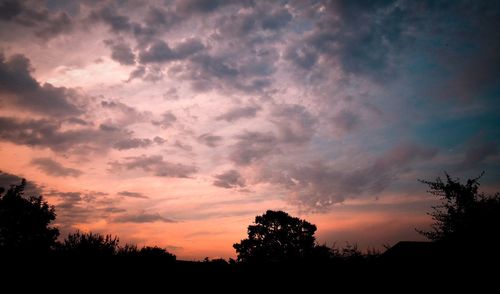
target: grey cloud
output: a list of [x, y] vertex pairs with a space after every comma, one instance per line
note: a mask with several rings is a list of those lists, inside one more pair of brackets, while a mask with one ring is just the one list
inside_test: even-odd
[[92, 20], [99, 20], [109, 25], [113, 32], [128, 32], [132, 30], [134, 24], [130, 20], [128, 16], [118, 14], [115, 7], [108, 6], [102, 8], [98, 10], [93, 11], [90, 16]]
[[159, 145], [161, 145], [165, 143], [166, 141], [166, 140], [158, 136], [156, 136], [153, 138], [153, 142], [154, 142]]
[[202, 13], [207, 13], [212, 12], [219, 8], [233, 3], [235, 1], [227, 0], [185, 0], [179, 1], [176, 1], [176, 10], [183, 14]]
[[128, 82], [132, 81], [132, 80], [144, 77], [144, 76], [146, 73], [146, 68], [143, 66], [138, 66], [131, 72], [127, 81]]
[[152, 123], [154, 125], [160, 126], [164, 128], [168, 128], [172, 126], [177, 120], [177, 118], [172, 112], [168, 111], [167, 111], [163, 113], [162, 116], [161, 120], [153, 120]]
[[30, 120], [20, 120], [16, 118], [8, 117], [0, 117], [0, 139], [20, 145], [25, 145], [35, 147], [45, 147], [57, 152], [65, 151], [80, 152], [93, 152], [106, 150], [114, 146], [116, 142], [127, 140], [132, 138], [132, 134], [113, 125], [102, 124], [97, 128], [90, 127], [65, 130], [61, 129], [61, 124], [55, 121], [46, 119]]
[[84, 191], [86, 192], [74, 191], [65, 192], [54, 190], [44, 191], [44, 195], [58, 198], [56, 205], [57, 218], [56, 223], [63, 233], [73, 231], [75, 224], [88, 223], [94, 221], [106, 219], [105, 220], [111, 219], [118, 213], [123, 213], [125, 210], [116, 206], [119, 199], [107, 197], [105, 193], [93, 191]]
[[78, 94], [75, 90], [63, 87], [56, 87], [48, 83], [41, 85], [31, 75], [32, 70], [29, 59], [21, 55], [12, 55], [7, 59], [0, 53], [0, 94], [3, 96], [1, 101], [19, 109], [26, 110], [45, 115], [66, 116], [79, 115], [84, 111], [74, 103], [80, 99]]
[[111, 58], [116, 61], [123, 65], [134, 65], [135, 63], [135, 55], [132, 50], [130, 46], [125, 41], [121, 40], [104, 40], [105, 44], [111, 49]]
[[193, 149], [191, 145], [184, 143], [178, 140], [176, 140], [173, 145], [178, 148], [189, 152], [193, 150], [191, 149]]
[[33, 34], [41, 39], [48, 40], [59, 35], [71, 32], [74, 26], [74, 20], [64, 11], [55, 11], [53, 12], [40, 5], [42, 3], [31, 3], [23, 1], [3, 1], [0, 4], [0, 21], [9, 22], [21, 27], [31, 29]]
[[[0, 188], [4, 188], [6, 191], [12, 185], [18, 185], [22, 182], [22, 177], [2, 171], [0, 169]], [[42, 191], [42, 188], [34, 182], [27, 180], [26, 183], [25, 192], [25, 196], [37, 196], [41, 195]]]
[[167, 62], [171, 61], [184, 59], [204, 49], [205, 47], [201, 41], [195, 38], [191, 38], [178, 43], [174, 48], [170, 48], [168, 44], [162, 40], [158, 40], [151, 45], [145, 50], [139, 53], [139, 59], [141, 63], [158, 63]]
[[237, 170], [229, 170], [221, 174], [216, 175], [215, 178], [216, 179], [213, 184], [220, 187], [227, 188], [233, 188], [240, 187], [242, 188], [246, 186], [245, 180]]
[[126, 157], [124, 161], [114, 161], [109, 163], [111, 171], [132, 170], [141, 170], [149, 174], [160, 177], [169, 177], [186, 178], [195, 173], [198, 169], [195, 166], [176, 163], [172, 163], [167, 161], [164, 161], [162, 155], [154, 155], [150, 156], [142, 155], [143, 156], [131, 157]]
[[175, 223], [175, 221], [161, 216], [161, 215], [157, 213], [153, 214], [147, 213], [139, 213], [137, 214], [127, 214], [121, 215], [113, 219], [114, 222], [121, 223], [147, 223], [156, 222]]
[[344, 133], [350, 132], [351, 131], [358, 127], [360, 123], [360, 119], [358, 115], [351, 111], [347, 110], [342, 110], [334, 116], [332, 118], [332, 124], [333, 122], [335, 128], [340, 130]]
[[267, 14], [265, 14], [262, 20], [262, 28], [265, 29], [275, 30], [285, 26], [292, 20], [292, 16], [288, 10], [285, 8], [281, 7]]
[[66, 167], [56, 161], [49, 158], [34, 158], [30, 163], [36, 166], [41, 170], [45, 172], [46, 174], [58, 177], [77, 177], [84, 173], [77, 169]]
[[325, 162], [317, 161], [304, 165], [293, 165], [287, 164], [277, 167], [267, 167], [261, 171], [260, 181], [279, 184], [289, 192], [291, 202], [302, 205], [313, 210], [324, 210], [336, 203], [342, 202], [348, 198], [360, 197], [365, 194], [375, 194], [384, 190], [403, 173], [410, 169], [412, 163], [418, 160], [424, 161], [432, 159], [436, 153], [435, 149], [412, 144], [401, 144], [387, 151], [371, 163], [352, 171], [340, 170]]
[[132, 198], [149, 199], [149, 197], [141, 193], [135, 192], [125, 191], [121, 191], [117, 193], [120, 196], [128, 197]]
[[270, 120], [278, 127], [278, 138], [282, 143], [300, 144], [309, 141], [315, 133], [315, 126], [317, 122], [316, 118], [312, 116], [306, 108], [300, 105], [290, 105], [285, 104], [281, 105], [276, 105], [273, 109], [271, 114], [272, 116]]
[[217, 147], [219, 144], [223, 139], [221, 136], [218, 136], [207, 133], [201, 135], [196, 139], [203, 144], [213, 148], [213, 147]]
[[484, 164], [486, 159], [493, 156], [498, 155], [500, 150], [497, 143], [493, 141], [476, 141], [469, 144], [464, 156], [463, 160], [459, 164], [460, 169], [469, 169], [480, 166], [482, 164]]
[[246, 106], [244, 107], [236, 107], [231, 109], [225, 113], [221, 115], [216, 118], [218, 120], [225, 120], [229, 122], [233, 122], [243, 118], [252, 118], [256, 116], [257, 112], [261, 110], [261, 107], [257, 106]]
[[101, 106], [105, 109], [109, 110], [111, 114], [111, 118], [112, 124], [116, 124], [119, 127], [121, 127], [144, 121], [151, 116], [150, 112], [143, 111], [143, 112], [137, 110], [137, 109], [119, 101], [110, 100], [108, 101], [103, 100], [105, 101], [101, 101]]
[[277, 146], [278, 140], [273, 134], [269, 132], [265, 133], [257, 132], [248, 132], [248, 131], [244, 133], [237, 136], [238, 142], [232, 146], [231, 145], [231, 150], [229, 155], [229, 159], [238, 165], [248, 165], [253, 162], [258, 161], [271, 154], [278, 151]]
[[124, 150], [138, 148], [145, 148], [151, 146], [153, 143], [153, 141], [149, 139], [129, 138], [116, 142], [113, 146], [113, 147], [119, 150]]

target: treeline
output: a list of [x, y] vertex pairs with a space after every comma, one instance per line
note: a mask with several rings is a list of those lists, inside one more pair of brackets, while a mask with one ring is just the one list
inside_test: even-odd
[[[176, 256], [164, 249], [156, 246], [148, 246], [140, 248], [131, 244], [121, 245], [118, 237], [89, 232], [77, 232], [70, 234], [63, 240], [59, 241], [59, 230], [50, 224], [56, 219], [55, 209], [44, 200], [42, 196], [24, 196], [26, 181], [22, 180], [20, 184], [11, 186], [8, 190], [0, 188], [0, 255], [4, 257], [25, 256], [76, 258], [128, 258], [156, 260], [168, 263], [176, 262]], [[498, 257], [500, 242], [500, 194], [489, 195], [479, 192], [479, 177], [462, 182], [447, 175], [445, 179], [438, 178], [433, 181], [421, 181], [430, 188], [429, 192], [442, 200], [441, 205], [434, 207], [429, 214], [435, 219], [431, 230], [418, 230], [432, 242], [430, 246], [407, 247], [401, 246], [392, 250], [390, 256], [404, 259], [405, 254], [415, 254], [411, 250], [417, 249], [426, 254], [418, 258], [427, 262], [431, 259], [466, 257]], [[304, 220], [291, 216], [286, 212], [269, 210], [262, 215], [256, 216], [254, 223], [248, 226], [248, 237], [233, 245], [237, 255], [237, 260], [213, 260], [205, 259], [202, 263], [216, 265], [220, 267], [237, 264], [299, 263], [350, 264], [376, 263], [387, 255], [372, 249], [362, 253], [355, 244], [347, 244], [343, 247], [330, 247], [317, 243], [315, 236], [316, 226]]]

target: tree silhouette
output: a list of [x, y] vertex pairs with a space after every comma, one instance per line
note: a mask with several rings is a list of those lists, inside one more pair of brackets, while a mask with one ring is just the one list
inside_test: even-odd
[[57, 237], [59, 236], [59, 229], [48, 226], [56, 217], [54, 206], [49, 206], [47, 202], [43, 200], [42, 196], [38, 196], [24, 197], [24, 190], [27, 182], [24, 178], [19, 185], [12, 185], [4, 195], [4, 189], [0, 187], [0, 251], [7, 253], [40, 254], [49, 252], [56, 244]]
[[238, 255], [238, 260], [248, 262], [273, 261], [285, 261], [309, 258], [313, 256], [316, 245], [314, 234], [316, 230], [316, 226], [304, 220], [291, 216], [285, 212], [268, 210], [266, 213], [255, 218], [255, 225], [248, 226], [248, 239], [241, 240], [241, 242], [233, 245]]
[[493, 248], [499, 244], [500, 220], [500, 195], [497, 193], [489, 196], [479, 192], [479, 180], [484, 173], [477, 178], [469, 179], [463, 185], [458, 178], [453, 180], [446, 172], [446, 177], [445, 181], [438, 177], [435, 181], [429, 181], [421, 180], [421, 182], [428, 185], [430, 189], [428, 192], [442, 199], [443, 203], [439, 206], [435, 206], [430, 214], [434, 221], [431, 231], [416, 230], [432, 241], [438, 241], [461, 246], [466, 246], [476, 248], [480, 246], [484, 249], [489, 248]]
[[118, 252], [119, 248], [119, 241], [118, 237], [114, 237], [110, 235], [101, 235], [103, 234], [88, 232], [90, 233], [84, 233], [77, 231], [76, 233], [70, 234], [67, 237], [64, 241], [61, 248], [63, 252], [68, 253], [75, 256], [85, 256], [100, 257], [113, 256]]

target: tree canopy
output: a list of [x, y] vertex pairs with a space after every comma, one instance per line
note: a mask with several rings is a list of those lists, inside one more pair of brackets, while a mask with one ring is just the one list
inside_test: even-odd
[[50, 223], [54, 221], [56, 217], [54, 207], [49, 205], [42, 196], [38, 196], [25, 197], [24, 190], [27, 182], [23, 179], [19, 185], [12, 185], [3, 195], [4, 189], [0, 187], [0, 251], [4, 253], [10, 253], [14, 252], [23, 253], [38, 253], [47, 252], [55, 246], [59, 231], [56, 227], [50, 227]]
[[255, 262], [264, 261], [281, 261], [302, 259], [312, 257], [314, 253], [316, 245], [314, 235], [316, 231], [316, 226], [304, 220], [291, 216], [285, 212], [268, 210], [266, 213], [255, 218], [255, 224], [248, 227], [248, 238], [243, 240], [239, 243], [233, 245], [237, 253], [239, 261]]
[[459, 178], [454, 179], [445, 173], [446, 179], [444, 180], [439, 177], [433, 181], [429, 181], [421, 180], [421, 182], [428, 185], [430, 189], [428, 192], [440, 198], [442, 202], [439, 206], [435, 206], [430, 214], [434, 221], [431, 231], [418, 231], [432, 241], [439, 241], [451, 244], [468, 246], [473, 244], [477, 244], [481, 246], [494, 246], [494, 244], [498, 244], [500, 223], [500, 195], [497, 193], [493, 195], [488, 195], [479, 192], [479, 180], [483, 174], [476, 178], [468, 179], [465, 184], [461, 183]]

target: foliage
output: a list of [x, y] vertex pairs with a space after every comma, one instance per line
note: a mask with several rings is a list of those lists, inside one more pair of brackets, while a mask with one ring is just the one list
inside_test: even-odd
[[248, 238], [243, 240], [239, 243], [233, 245], [237, 252], [239, 261], [257, 262], [262, 261], [283, 261], [310, 258], [313, 254], [315, 247], [316, 247], [314, 234], [316, 231], [316, 226], [304, 220], [289, 215], [285, 212], [268, 210], [266, 213], [255, 218], [255, 224], [248, 227]]
[[0, 250], [3, 252], [16, 252], [26, 254], [35, 254], [46, 253], [56, 245], [56, 241], [59, 234], [59, 229], [49, 226], [51, 222], [55, 220], [56, 216], [54, 208], [44, 201], [42, 196], [38, 196], [24, 197], [24, 190], [27, 182], [23, 179], [20, 185], [12, 185], [4, 195], [4, 189], [0, 189]]
[[90, 233], [83, 233], [79, 231], [75, 233], [69, 234], [62, 244], [62, 250], [73, 255], [84, 256], [92, 256], [99, 257], [110, 256], [115, 255], [118, 251], [119, 239], [110, 235], [101, 235], [103, 234], [88, 232]]
[[487, 245], [498, 244], [498, 234], [500, 226], [500, 197], [499, 193], [489, 196], [479, 192], [479, 180], [484, 173], [477, 178], [469, 179], [463, 185], [458, 178], [454, 179], [445, 173], [446, 177], [444, 181], [439, 177], [434, 181], [427, 181], [421, 180], [421, 182], [428, 185], [430, 189], [429, 193], [438, 197], [443, 201], [441, 205], [433, 207], [433, 211], [429, 213], [432, 217], [434, 221], [431, 231], [427, 231], [417, 230], [422, 234], [432, 241], [441, 241], [458, 244], [469, 245], [473, 243], [485, 246]]

